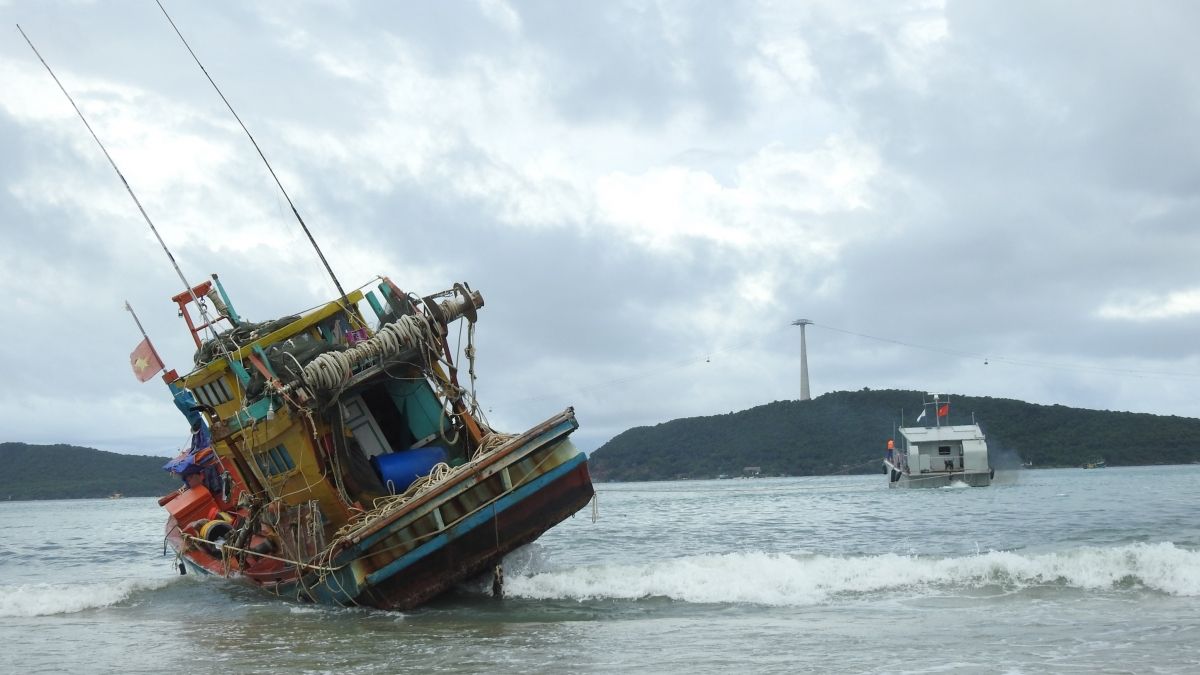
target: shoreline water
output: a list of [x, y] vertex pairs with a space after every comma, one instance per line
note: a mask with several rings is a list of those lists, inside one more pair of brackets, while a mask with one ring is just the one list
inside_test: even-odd
[[[592, 481], [596, 485], [636, 485], [652, 483], [701, 482], [723, 480], [808, 479], [854, 476], [858, 477], [879, 475], [878, 470], [869, 472], [820, 474], [796, 476], [789, 475], [767, 476], [736, 476], [723, 479], [715, 477], [709, 478], [695, 478], [661, 479], [638, 481]], [[0, 498], [0, 502], [48, 502], [69, 501], [73, 502], [108, 499], [112, 499], [112, 495], [101, 497], [65, 497], [22, 499]], [[997, 469], [996, 474], [1010, 474], [1031, 471], [1071, 470], [1088, 468], [1076, 466], [1040, 466]], [[1185, 464], [1151, 464], [1113, 465], [1099, 468], [1111, 468], [1134, 469], [1144, 468], [1200, 466], [1200, 462]], [[160, 498], [161, 494], [151, 494], [122, 493], [121, 499], [137, 499]]]
[[43, 501], [0, 503], [0, 523], [7, 535], [0, 551], [0, 638], [10, 645], [9, 664], [19, 671], [158, 672], [170, 665], [172, 650], [204, 650], [214, 672], [513, 672], [720, 671], [735, 667], [756, 672], [839, 671], [870, 672], [1112, 670], [1180, 672], [1200, 659], [1200, 525], [1192, 515], [1200, 490], [1200, 466], [1030, 472], [1014, 483], [965, 490], [889, 491], [881, 476], [606, 484], [599, 486], [599, 519], [593, 523], [586, 510], [505, 559], [507, 597], [493, 601], [486, 580], [474, 581], [421, 609], [402, 613], [308, 605], [222, 581], [179, 576], [161, 547], [163, 516], [150, 498]]

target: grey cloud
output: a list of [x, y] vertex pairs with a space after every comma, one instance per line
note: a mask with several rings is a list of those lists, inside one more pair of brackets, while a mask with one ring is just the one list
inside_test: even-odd
[[[819, 321], [809, 334], [814, 388], [925, 387], [1100, 407], [1193, 413], [1188, 381], [1127, 377], [1111, 372], [1030, 367], [930, 352], [829, 331], [830, 326], [915, 344], [1041, 361], [1180, 372], [1195, 368], [1197, 315], [1141, 323], [1099, 318], [1095, 311], [1106, 302], [1197, 287], [1196, 94], [1189, 4], [1155, 4], [1140, 14], [1123, 5], [948, 6], [949, 38], [913, 73], [894, 67], [898, 11], [839, 16], [839, 4], [783, 19], [807, 45], [818, 75], [811, 88], [767, 109], [744, 72], [762, 37], [757, 5], [514, 3], [521, 28], [510, 34], [475, 5], [222, 5], [167, 6], [266, 150], [346, 286], [385, 272], [403, 287], [426, 293], [465, 279], [483, 291], [488, 303], [479, 325], [481, 397], [498, 422], [517, 427], [574, 403], [584, 423], [578, 439], [589, 450], [625, 428], [688, 414], [712, 414], [798, 395], [797, 333], [786, 324], [801, 315]], [[381, 73], [418, 71], [427, 78], [472, 72], [483, 62], [498, 70], [519, 66], [552, 88], [530, 104], [569, 134], [585, 138], [599, 126], [619, 127], [632, 144], [671, 136], [685, 113], [699, 113], [698, 131], [656, 161], [713, 174], [726, 189], [738, 187], [740, 165], [767, 146], [808, 152], [833, 135], [869, 145], [881, 160], [868, 209], [826, 214], [786, 213], [798, 231], [837, 232], [843, 245], [818, 258], [793, 236], [741, 249], [686, 235], [657, 250], [629, 239], [587, 207], [586, 182], [549, 186], [520, 175], [515, 157], [493, 156], [462, 119], [438, 128], [455, 135], [424, 175], [393, 169], [365, 188], [379, 159], [353, 154], [405, 101]], [[63, 441], [162, 451], [178, 421], [153, 384], [135, 387], [124, 360], [138, 338], [119, 303], [128, 296], [162, 350], [181, 363], [191, 348], [167, 298], [180, 287], [132, 207], [119, 229], [83, 204], [14, 200], [11, 187], [33, 175], [71, 175], [94, 193], [128, 199], [105, 165], [44, 125], [0, 115], [0, 243], [27, 262], [61, 275], [61, 289], [38, 289], [23, 299], [53, 297], [53, 304], [19, 313], [37, 334], [18, 332], [22, 352], [38, 347], [56, 355], [46, 362], [0, 355], [2, 369], [50, 403], [45, 408], [4, 398], [3, 440]], [[296, 311], [332, 292], [251, 149], [153, 5], [134, 3], [70, 8], [46, 2], [4, 8], [19, 18], [72, 86], [100, 78], [146, 92], [139, 109], [164, 100], [179, 105], [169, 128], [231, 150], [228, 173], [155, 205], [151, 215], [167, 230], [250, 224], [272, 230], [264, 245], [184, 246], [175, 252], [192, 278], [219, 271], [243, 314], [258, 319]], [[755, 273], [770, 279], [769, 300], [748, 316], [698, 329], [659, 320], [727, 305], [731, 317], [746, 302], [733, 289]], [[554, 187], [585, 205], [548, 222], [513, 223], [505, 201]], [[466, 194], [453, 183], [484, 169], [506, 180], [500, 193]], [[327, 53], [371, 69], [375, 79], [342, 78], [314, 62]], [[38, 70], [23, 44], [3, 42], [0, 59]], [[390, 268], [358, 269], [352, 254], [359, 241]], [[318, 156], [296, 136], [307, 133], [345, 146]], [[263, 265], [285, 247], [298, 268], [284, 272]], [[574, 147], [583, 162], [613, 149], [583, 142]], [[0, 285], [19, 289], [26, 281], [8, 271]], [[18, 297], [0, 298], [0, 310], [11, 317]], [[637, 177], [646, 166], [605, 168]], [[202, 222], [180, 222], [181, 214], [206, 214]], [[440, 287], [415, 287], [438, 272]], [[52, 408], [70, 414], [30, 420]]]
[[[566, 3], [546, 2], [520, 6], [525, 36], [547, 53], [550, 77], [555, 83], [557, 104], [566, 117], [589, 122], [623, 119], [660, 126], [683, 105], [697, 105], [716, 122], [740, 118], [747, 104], [745, 86], [734, 69], [752, 45], [737, 44], [737, 30], [746, 19], [739, 3], [710, 3], [699, 6], [669, 3]], [[668, 37], [677, 31], [679, 44], [671, 44]]]

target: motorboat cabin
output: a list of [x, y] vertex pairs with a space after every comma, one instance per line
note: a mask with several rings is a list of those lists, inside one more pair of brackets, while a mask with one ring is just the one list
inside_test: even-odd
[[943, 487], [958, 483], [974, 487], [989, 486], [995, 471], [990, 467], [985, 435], [973, 418], [970, 424], [949, 424], [950, 401], [932, 393], [917, 421], [930, 420], [926, 426], [901, 427], [899, 431], [902, 441], [899, 448], [889, 450], [884, 466], [891, 487]]

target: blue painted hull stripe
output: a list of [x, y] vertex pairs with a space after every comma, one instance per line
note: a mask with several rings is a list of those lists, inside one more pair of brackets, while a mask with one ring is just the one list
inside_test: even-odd
[[[443, 548], [454, 539], [464, 536], [474, 529], [491, 521], [495, 514], [505, 510], [534, 494], [552, 482], [568, 474], [586, 461], [586, 455], [581, 452], [577, 456], [493, 503], [492, 508], [484, 508], [402, 557], [392, 562], [366, 577], [366, 583], [368, 587], [377, 585], [429, 555]], [[454, 536], [448, 536], [452, 532]]]

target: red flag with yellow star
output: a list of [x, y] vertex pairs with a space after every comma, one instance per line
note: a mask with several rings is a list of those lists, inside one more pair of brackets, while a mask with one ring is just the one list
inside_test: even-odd
[[130, 356], [131, 365], [134, 373], [140, 382], [146, 382], [165, 367], [153, 347], [147, 336], [133, 351]]

